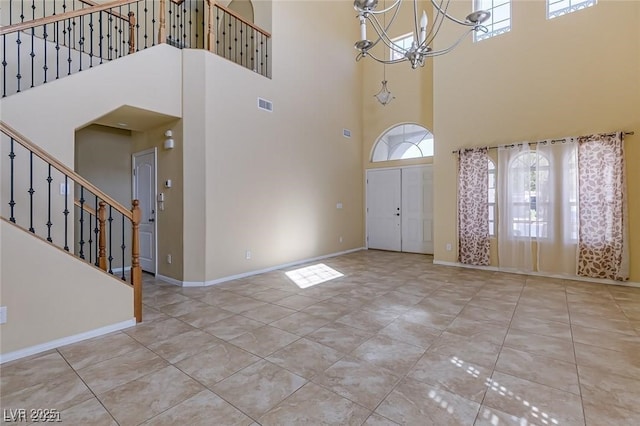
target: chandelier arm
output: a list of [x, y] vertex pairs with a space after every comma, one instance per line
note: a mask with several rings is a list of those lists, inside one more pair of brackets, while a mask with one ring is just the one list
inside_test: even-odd
[[[374, 15], [383, 14], [389, 11], [395, 7], [399, 7], [400, 4], [402, 0], [396, 0], [392, 5], [385, 9], [383, 9], [378, 11], [374, 10], [368, 10], [367, 12], [372, 14]], [[356, 8], [356, 10], [360, 10], [358, 9]]]
[[[389, 37], [387, 33], [374, 15], [370, 18], [366, 18], [370, 21], [372, 27], [376, 33], [379, 38], [369, 46], [368, 51], [370, 50], [381, 41], [388, 47], [391, 49], [399, 51], [403, 51], [406, 50], [394, 43]], [[391, 21], [396, 17], [394, 15]]]
[[392, 60], [384, 60], [377, 57], [374, 54], [368, 53], [367, 56], [380, 63], [390, 65], [399, 63], [407, 61], [407, 59], [403, 57], [403, 58]]
[[474, 26], [477, 24], [464, 21], [462, 21], [448, 14], [447, 11], [449, 5], [448, 1], [446, 6], [444, 10], [438, 5], [436, 0], [431, 0], [431, 2], [436, 9], [443, 14], [443, 16], [454, 22], [455, 22], [461, 25], [468, 26]]
[[[437, 11], [436, 16], [430, 30], [425, 39], [424, 46], [428, 46], [431, 45], [437, 36], [442, 26], [447, 15], [448, 8], [450, 4], [450, 1], [447, 2], [442, 9], [445, 0], [440, 0], [440, 6], [436, 7]], [[436, 0], [432, 0], [433, 3]]]
[[[367, 16], [366, 19], [368, 19], [376, 31], [376, 32], [380, 38], [384, 34], [389, 41], [391, 41], [388, 35], [388, 30], [393, 24], [397, 16], [399, 11], [399, 6], [394, 12], [388, 24], [381, 25], [380, 22], [375, 15]], [[376, 30], [375, 25], [378, 25]]]
[[442, 55], [448, 53], [454, 49], [473, 31], [474, 31], [474, 28], [471, 28], [462, 35], [455, 43], [448, 47], [448, 48], [437, 51], [432, 51], [428, 52], [427, 57], [433, 57]]
[[[447, 11], [450, 3], [448, 1], [443, 11], [441, 13], [441, 9], [438, 9], [438, 17], [440, 18], [436, 25], [436, 20], [434, 20], [434, 24], [432, 27], [432, 31], [433, 33], [428, 36], [425, 40], [425, 45], [429, 45], [434, 41], [438, 34], [444, 22], [444, 20], [447, 15]], [[441, 5], [445, 1], [441, 0]], [[431, 0], [434, 1], [436, 0]]]
[[418, 18], [418, 14], [417, 1], [415, 1], [413, 2], [414, 8], [414, 27], [415, 33], [414, 40], [417, 41], [419, 40], [419, 35]]
[[[425, 45], [428, 45], [427, 40], [429, 40], [429, 44], [431, 42], [430, 38], [432, 34], [437, 22], [440, 17], [441, 13], [440, 15], [439, 9], [434, 18], [433, 17], [433, 22], [429, 31], [426, 35], [425, 40]], [[441, 0], [441, 5], [442, 3], [445, 0]]]

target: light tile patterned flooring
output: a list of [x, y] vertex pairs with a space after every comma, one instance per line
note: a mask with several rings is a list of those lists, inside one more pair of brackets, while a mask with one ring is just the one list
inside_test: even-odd
[[439, 266], [435, 266], [427, 256], [373, 251], [362, 251], [324, 261], [345, 276], [304, 290], [297, 287], [280, 270], [205, 288], [177, 288], [147, 277], [144, 287], [144, 322], [136, 327], [2, 365], [2, 408], [54, 408], [60, 411], [63, 424], [72, 425], [361, 425], [626, 425], [640, 425], [640, 289]]

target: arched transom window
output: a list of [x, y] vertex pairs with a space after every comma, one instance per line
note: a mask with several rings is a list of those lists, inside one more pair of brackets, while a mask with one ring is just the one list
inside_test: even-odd
[[371, 161], [376, 162], [405, 159], [427, 157], [433, 156], [434, 150], [434, 138], [432, 133], [427, 129], [419, 125], [413, 124], [402, 124], [393, 127], [380, 136], [373, 150]]

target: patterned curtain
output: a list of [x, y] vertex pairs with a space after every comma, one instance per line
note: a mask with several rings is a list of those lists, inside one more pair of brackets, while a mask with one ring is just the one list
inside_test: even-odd
[[626, 281], [629, 277], [628, 228], [626, 205], [626, 196], [623, 133], [612, 135], [593, 135], [578, 138], [579, 241], [578, 246], [578, 261], [577, 274], [582, 276]]
[[490, 251], [489, 227], [488, 188], [488, 163], [487, 148], [462, 149], [459, 154], [458, 189], [458, 223], [459, 261], [464, 264], [483, 265], [489, 265]]

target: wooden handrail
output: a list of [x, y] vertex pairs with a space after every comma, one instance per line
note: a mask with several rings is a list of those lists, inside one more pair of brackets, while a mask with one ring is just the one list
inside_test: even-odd
[[[92, 6], [99, 6], [102, 5], [91, 0], [78, 0], [82, 3]], [[126, 21], [127, 17], [117, 12], [106, 12], [109, 14], [113, 16]]]
[[271, 38], [271, 34], [263, 29], [248, 21], [243, 17], [236, 12], [233, 11], [225, 7], [218, 4], [214, 4], [214, 7], [218, 8], [229, 14], [242, 22], [260, 33], [264, 35], [268, 38]]
[[[0, 28], [0, 35], [10, 34], [14, 32], [23, 31], [40, 26], [89, 14], [106, 10], [117, 7], [138, 2], [139, 0], [116, 0], [112, 2], [97, 6], [93, 6], [86, 8], [45, 17], [19, 23], [3, 27]], [[129, 20], [125, 17], [121, 17], [126, 21]]]
[[85, 203], [81, 203], [80, 200], [76, 199], [75, 201], [74, 199], [74, 204], [78, 207], [83, 209], [83, 210], [91, 215], [96, 216], [96, 211]]
[[56, 159], [48, 153], [36, 145], [31, 142], [24, 136], [12, 128], [2, 121], [0, 121], [0, 129], [1, 131], [27, 148], [39, 157], [53, 166], [61, 172], [71, 178], [78, 184], [86, 188], [94, 194], [106, 202], [128, 219], [133, 220], [132, 212], [128, 209], [71, 169]]

